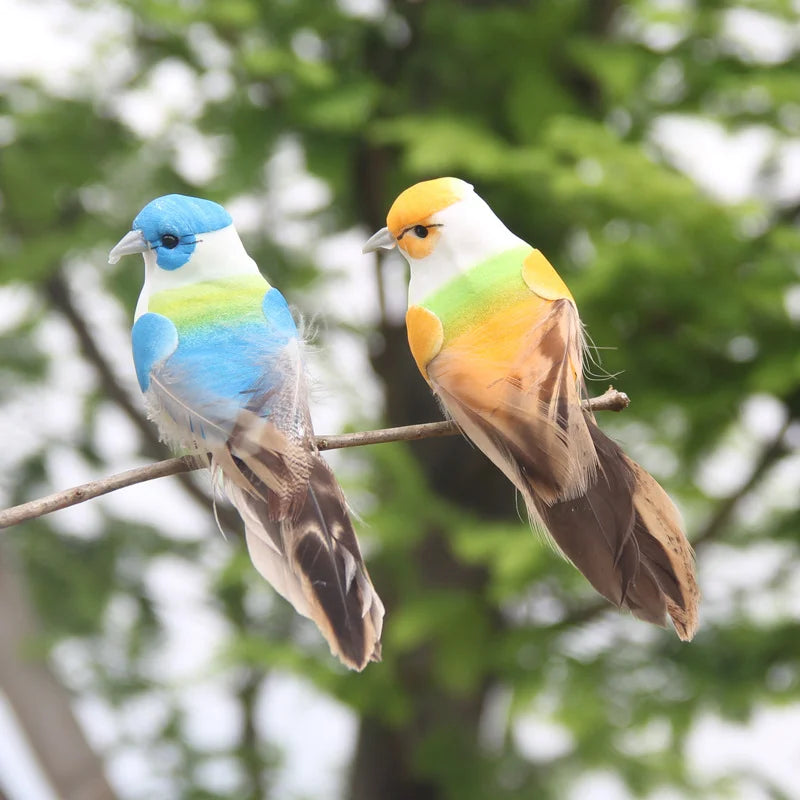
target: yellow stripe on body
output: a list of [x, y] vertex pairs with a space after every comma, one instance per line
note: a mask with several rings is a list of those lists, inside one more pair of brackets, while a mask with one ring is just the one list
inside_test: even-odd
[[245, 275], [199, 282], [161, 291], [151, 296], [147, 310], [170, 318], [178, 328], [185, 326], [212, 326], [241, 322], [249, 318], [261, 321], [263, 317], [262, 304], [265, 295], [272, 286], [260, 275]]

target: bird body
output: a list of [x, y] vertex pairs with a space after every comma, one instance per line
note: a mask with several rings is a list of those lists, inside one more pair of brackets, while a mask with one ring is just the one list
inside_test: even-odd
[[136, 309], [131, 339], [137, 378], [162, 437], [175, 448], [210, 457], [209, 465], [244, 520], [248, 550], [257, 569], [300, 613], [314, 619], [336, 656], [356, 670], [379, 658], [383, 608], [367, 574], [341, 489], [315, 447], [308, 407], [302, 341], [283, 295], [267, 282], [245, 250], [226, 211], [211, 201], [170, 194], [148, 204], [134, 220], [133, 228], [109, 254], [112, 264], [125, 254], [142, 252], [145, 262], [145, 281]]
[[[530, 327], [530, 320], [543, 310], [550, 299], [572, 299], [569, 291], [539, 251], [527, 245], [505, 251], [480, 263], [454, 277], [446, 284], [410, 306], [407, 313], [407, 323], [410, 346], [421, 372], [425, 374], [428, 362], [443, 348], [473, 348], [482, 361], [508, 361], [519, 340]], [[428, 312], [437, 318], [439, 324], [431, 328]], [[515, 331], [507, 328], [512, 324], [516, 326]], [[437, 338], [440, 325], [441, 341]], [[539, 291], [531, 291], [534, 285]]]
[[681, 638], [691, 639], [696, 626], [698, 592], [694, 577], [693, 558], [677, 510], [657, 482], [599, 430], [591, 414], [582, 409], [584, 336], [577, 308], [571, 293], [544, 255], [508, 230], [469, 184], [454, 178], [443, 178], [414, 185], [399, 196], [387, 216], [387, 226], [370, 239], [364, 251], [397, 246], [411, 265], [407, 326], [410, 348], [420, 370], [448, 414], [521, 492], [533, 523], [549, 532], [559, 548], [606, 598], [646, 620], [662, 624], [668, 614]]
[[[219, 399], [226, 398], [234, 405], [245, 405], [249, 392], [257, 380], [263, 382], [271, 369], [269, 356], [283, 349], [299, 336], [281, 294], [259, 275], [251, 275], [205, 281], [156, 292], [148, 300], [146, 313], [136, 320], [133, 331], [134, 357], [143, 391], [147, 390], [152, 364], [146, 350], [155, 344], [150, 332], [152, 323], [146, 314], [155, 314], [169, 320], [178, 337], [179, 345], [171, 355], [172, 364], [194, 372], [196, 383]], [[258, 364], [260, 354], [263, 360]]]

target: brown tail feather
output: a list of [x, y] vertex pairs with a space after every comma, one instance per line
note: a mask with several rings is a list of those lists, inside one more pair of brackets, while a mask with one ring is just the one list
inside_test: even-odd
[[636, 617], [663, 626], [668, 613], [680, 638], [687, 641], [693, 637], [697, 624], [697, 606], [699, 594], [694, 575], [692, 550], [683, 533], [678, 513], [664, 491], [652, 477], [633, 461], [591, 421], [587, 419], [599, 460], [599, 469], [596, 479], [582, 496], [550, 504], [543, 502], [537, 495], [535, 484], [529, 483], [528, 500], [562, 551], [602, 595], [617, 605], [628, 608]]
[[380, 637], [384, 608], [373, 588], [362, 559], [355, 533], [347, 511], [343, 495], [330, 469], [320, 456], [313, 463], [307, 501], [290, 523], [294, 541], [290, 559], [301, 576], [314, 619], [331, 645], [333, 651], [347, 664], [360, 670], [371, 660], [380, 660]]
[[252, 486], [252, 481], [256, 479], [270, 489], [270, 507], [274, 520], [295, 512], [297, 504], [305, 497], [311, 466], [312, 454], [305, 440], [292, 438], [270, 422], [247, 410], [241, 410], [225, 446], [233, 458], [238, 473], [245, 475], [246, 483]]
[[[489, 419], [459, 402], [439, 388], [439, 394], [463, 430], [522, 492], [532, 521], [541, 523], [564, 554], [586, 577], [599, 593], [618, 606], [628, 608], [636, 617], [663, 626], [668, 614], [681, 640], [691, 640], [696, 629], [699, 592], [695, 581], [692, 550], [685, 537], [677, 510], [657, 482], [637, 464], [626, 457], [619, 447], [597, 427], [590, 415], [585, 414], [585, 421], [597, 458], [597, 467], [587, 486], [580, 491], [564, 492], [548, 470], [549, 460], [535, 458]], [[552, 499], [557, 490], [563, 499]]]
[[700, 593], [695, 578], [694, 553], [684, 534], [682, 521], [678, 511], [663, 489], [652, 476], [634, 462], [628, 459], [629, 464], [633, 471], [636, 483], [633, 497], [637, 518], [637, 536], [647, 564], [664, 594], [667, 609], [680, 639], [687, 641], [692, 639], [697, 629]]
[[342, 493], [330, 469], [320, 456], [313, 454], [307, 490], [301, 502], [294, 502], [287, 516], [276, 520], [275, 510], [282, 504], [275, 502], [274, 493], [245, 467], [241, 473], [250, 482], [251, 492], [232, 481], [226, 481], [226, 491], [245, 521], [246, 537], [252, 561], [263, 577], [301, 613], [314, 621], [327, 641], [333, 654], [349, 667], [361, 671], [370, 660], [380, 660], [380, 639], [384, 609], [368, 575]]

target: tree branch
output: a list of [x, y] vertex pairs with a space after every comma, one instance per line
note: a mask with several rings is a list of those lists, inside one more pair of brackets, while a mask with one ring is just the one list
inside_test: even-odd
[[[0, 529], [12, 526], [126, 487], [158, 478], [190, 472], [205, 466], [202, 459], [192, 456], [182, 456], [139, 467], [65, 490], [0, 512]], [[320, 451], [399, 441], [411, 441], [430, 438], [456, 435], [461, 431], [453, 421], [437, 422], [346, 434], [315, 437], [315, 444]], [[584, 407], [591, 411], [621, 411], [631, 403], [626, 394], [610, 387], [603, 395], [584, 401]]]
[[696, 547], [708, 541], [716, 539], [731, 519], [740, 501], [752, 491], [764, 478], [772, 466], [789, 452], [784, 438], [793, 420], [790, 415], [771, 440], [767, 442], [755, 463], [748, 479], [733, 493], [719, 502], [715, 510], [706, 522], [701, 531], [692, 544]]

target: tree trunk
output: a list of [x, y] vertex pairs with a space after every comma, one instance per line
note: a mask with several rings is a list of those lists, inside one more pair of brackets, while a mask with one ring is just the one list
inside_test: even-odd
[[115, 795], [104, 774], [102, 761], [89, 745], [73, 713], [69, 696], [44, 660], [37, 656], [26, 655], [26, 650], [40, 633], [25, 591], [23, 580], [8, 547], [0, 547], [0, 688], [5, 694], [33, 751], [55, 794], [61, 800], [114, 800]]

